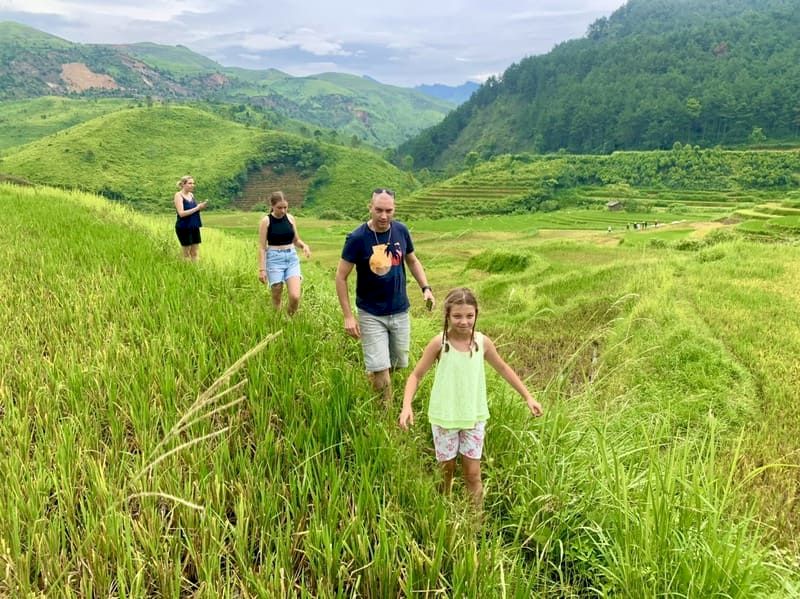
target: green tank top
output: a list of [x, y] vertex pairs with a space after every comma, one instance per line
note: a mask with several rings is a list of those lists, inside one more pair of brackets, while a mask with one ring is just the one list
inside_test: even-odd
[[435, 373], [428, 412], [430, 422], [446, 429], [467, 429], [474, 428], [477, 422], [485, 422], [489, 417], [484, 366], [484, 339], [482, 333], [476, 332], [475, 337], [477, 348], [473, 353], [457, 351], [451, 344], [448, 351], [441, 350]]

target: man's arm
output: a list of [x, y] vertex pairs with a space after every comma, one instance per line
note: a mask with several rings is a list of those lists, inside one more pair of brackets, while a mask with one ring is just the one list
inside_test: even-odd
[[349, 293], [347, 280], [355, 265], [341, 258], [336, 270], [335, 283], [337, 295], [344, 318], [344, 327], [347, 334], [357, 339], [360, 338], [360, 331], [358, 323], [353, 315], [349, 297]]
[[423, 296], [426, 302], [430, 302], [430, 308], [432, 309], [435, 304], [435, 299], [430, 286], [429, 286], [424, 269], [421, 263], [416, 257], [415, 253], [413, 252], [405, 255], [405, 261], [410, 272], [419, 285], [423, 292]]

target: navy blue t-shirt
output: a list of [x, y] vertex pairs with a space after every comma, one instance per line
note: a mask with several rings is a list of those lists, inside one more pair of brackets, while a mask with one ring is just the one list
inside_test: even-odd
[[365, 222], [347, 236], [341, 255], [342, 259], [355, 265], [357, 277], [356, 286], [356, 304], [358, 308], [377, 316], [395, 314], [407, 311], [410, 307], [406, 291], [406, 276], [404, 262], [406, 256], [414, 252], [413, 242], [406, 226], [400, 222], [393, 221], [389, 230], [381, 233], [373, 231]]

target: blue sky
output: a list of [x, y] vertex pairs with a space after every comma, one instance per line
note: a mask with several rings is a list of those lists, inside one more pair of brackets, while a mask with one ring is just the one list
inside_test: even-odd
[[525, 56], [547, 53], [556, 43], [583, 36], [589, 24], [621, 7], [625, 0], [541, 0], [537, 1], [409, 0], [386, 3], [351, 0], [333, 1], [311, 0], [252, 2], [237, 0], [176, 0], [169, 2], [146, 0], [0, 0], [0, 20], [13, 20], [77, 43], [117, 43], [150, 42], [172, 45], [181, 44], [224, 65], [256, 69], [275, 68], [299, 76], [331, 71], [367, 75], [385, 83], [409, 87], [424, 83], [460, 84], [468, 80], [481, 82], [491, 74], [498, 74]]

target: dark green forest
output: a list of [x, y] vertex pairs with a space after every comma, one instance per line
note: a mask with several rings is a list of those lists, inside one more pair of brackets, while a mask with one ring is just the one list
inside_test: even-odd
[[561, 43], [546, 55], [529, 57], [509, 67], [499, 78], [491, 78], [464, 104], [449, 114], [442, 122], [400, 146], [397, 157], [412, 155], [415, 167], [441, 168], [461, 163], [468, 152], [475, 151], [483, 158], [506, 152], [553, 152], [561, 149], [575, 153], [607, 153], [617, 150], [669, 149], [676, 141], [701, 146], [758, 146], [767, 143], [792, 142], [800, 136], [800, 3], [796, 0], [630, 0], [624, 7], [592, 24], [584, 38]]

